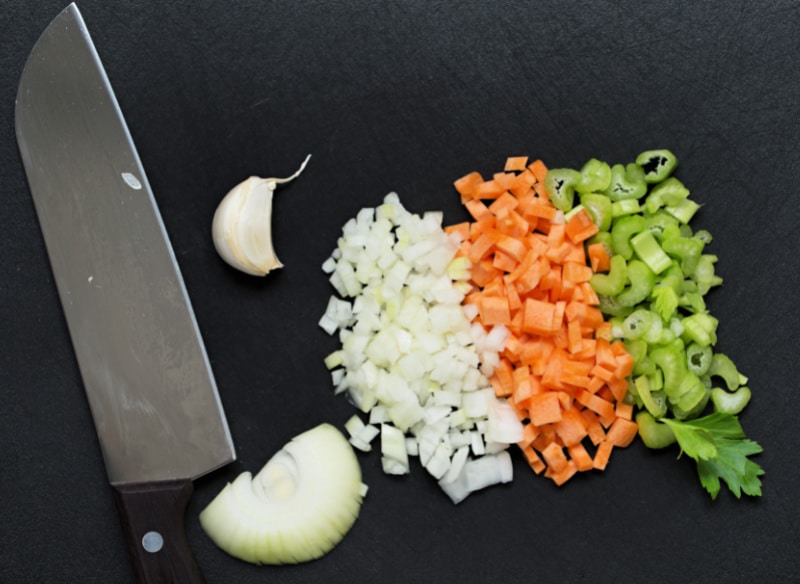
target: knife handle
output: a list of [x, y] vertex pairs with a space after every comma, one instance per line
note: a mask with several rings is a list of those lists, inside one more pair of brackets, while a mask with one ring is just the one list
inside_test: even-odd
[[193, 482], [187, 479], [118, 485], [112, 485], [127, 544], [140, 584], [201, 584], [204, 579], [186, 538], [183, 524], [186, 505], [193, 492]]

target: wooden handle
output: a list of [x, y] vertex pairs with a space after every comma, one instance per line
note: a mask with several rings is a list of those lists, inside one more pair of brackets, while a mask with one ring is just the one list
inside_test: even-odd
[[117, 505], [128, 546], [139, 582], [143, 584], [199, 584], [205, 582], [186, 538], [183, 522], [186, 505], [193, 491], [191, 479], [119, 485], [113, 485]]

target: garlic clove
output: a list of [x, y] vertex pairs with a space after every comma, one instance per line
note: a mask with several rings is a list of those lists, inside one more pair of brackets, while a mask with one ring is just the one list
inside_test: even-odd
[[275, 269], [283, 267], [274, 250], [271, 231], [273, 195], [277, 185], [291, 181], [298, 177], [310, 159], [309, 154], [296, 172], [287, 178], [263, 178], [252, 176], [237, 185], [227, 193], [216, 209], [212, 223], [212, 235], [215, 248], [223, 260], [231, 266], [250, 275], [263, 276]]

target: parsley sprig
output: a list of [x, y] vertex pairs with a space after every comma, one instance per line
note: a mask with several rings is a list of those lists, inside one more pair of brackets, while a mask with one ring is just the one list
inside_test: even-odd
[[715, 500], [721, 488], [720, 478], [737, 498], [741, 498], [741, 493], [752, 496], [761, 496], [761, 479], [765, 471], [748, 457], [762, 452], [761, 446], [746, 437], [737, 416], [716, 412], [701, 418], [682, 421], [664, 418], [660, 420], [671, 428], [682, 452], [696, 461], [700, 482]]

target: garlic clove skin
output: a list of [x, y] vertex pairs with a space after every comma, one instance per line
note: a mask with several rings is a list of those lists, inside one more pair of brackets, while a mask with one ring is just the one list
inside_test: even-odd
[[296, 178], [302, 172], [310, 158], [310, 154], [294, 174], [285, 178], [263, 178], [252, 176], [237, 185], [228, 192], [216, 209], [212, 223], [212, 235], [215, 248], [223, 260], [234, 268], [251, 275], [264, 276], [273, 270], [283, 267], [274, 250], [271, 231], [273, 196], [278, 184], [286, 183]]

